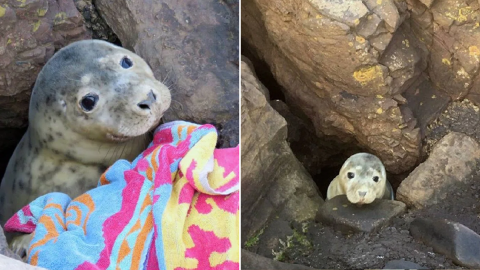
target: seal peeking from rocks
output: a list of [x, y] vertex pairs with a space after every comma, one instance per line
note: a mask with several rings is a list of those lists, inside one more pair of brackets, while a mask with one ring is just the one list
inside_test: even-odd
[[368, 204], [373, 202], [376, 198], [380, 198], [393, 200], [394, 194], [392, 187], [386, 178], [386, 171], [380, 159], [374, 155], [367, 153], [357, 153], [348, 158], [344, 163], [340, 170], [340, 172], [330, 184], [327, 191], [327, 200], [331, 199], [336, 196], [346, 194], [348, 200], [354, 204]]
[[153, 72], [143, 59], [132, 52], [104, 41], [94, 40], [86, 40], [73, 43], [61, 49], [48, 61], [39, 74], [32, 92], [29, 110], [29, 128], [16, 148], [9, 162], [0, 187], [0, 220], [2, 224], [17, 211], [38, 197], [50, 192], [63, 192], [75, 197], [96, 186], [102, 173], [118, 159], [126, 159], [131, 161], [144, 150], [148, 141], [146, 134], [157, 126], [165, 111], [169, 108], [171, 100], [169, 89], [163, 84], [155, 79]]

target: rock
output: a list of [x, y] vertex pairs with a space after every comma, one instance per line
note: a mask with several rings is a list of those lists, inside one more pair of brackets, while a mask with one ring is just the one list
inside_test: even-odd
[[270, 269], [283, 270], [302, 270], [315, 269], [305, 266], [301, 265], [284, 263], [272, 260], [248, 251], [243, 249], [241, 251], [241, 260], [242, 262], [241, 269], [245, 269], [260, 270], [258, 269], [266, 270]]
[[[479, 94], [478, 85], [479, 81], [477, 76], [479, 68], [480, 44], [480, 30], [477, 25], [477, 19], [480, 14], [478, 2], [471, 2], [467, 0], [456, 1], [454, 6], [448, 1], [435, 1], [435, 5], [430, 1], [422, 1], [427, 6], [417, 3], [410, 5], [411, 11], [411, 21], [413, 29], [416, 34], [429, 48], [430, 53], [428, 61], [429, 65], [428, 73], [434, 85], [454, 100], [461, 99], [467, 96], [470, 98]], [[413, 3], [416, 1], [409, 1]]]
[[165, 81], [172, 90], [172, 105], [165, 115], [164, 120], [169, 121], [181, 119], [201, 123], [213, 123], [218, 128], [222, 147], [235, 146], [239, 143], [239, 127], [238, 123], [239, 101], [239, 37], [239, 4], [239, 0], [198, 2], [170, 0], [164, 1], [149, 1], [123, 0], [117, 1], [95, 0], [96, 8], [121, 41], [123, 46], [134, 51], [148, 62], [158, 80]]
[[92, 2], [94, 0], [74, 0], [75, 5], [77, 9], [82, 15], [85, 21], [85, 25], [87, 29], [91, 32], [92, 37], [95, 39], [100, 39], [108, 41], [114, 43], [118, 41], [118, 37], [115, 34], [98, 13], [97, 9]]
[[257, 253], [269, 258], [273, 259], [275, 257], [272, 253], [272, 250], [277, 250], [283, 247], [280, 241], [281, 240], [285, 243], [287, 243], [287, 237], [292, 236], [294, 233], [293, 229], [290, 227], [290, 223], [282, 217], [275, 217], [268, 225], [264, 230], [264, 231], [259, 237]]
[[433, 148], [430, 155], [426, 161], [418, 166], [406, 179], [404, 179], [397, 190], [397, 199], [405, 203], [410, 207], [417, 208], [421, 208], [435, 204], [445, 199], [453, 188], [467, 181], [467, 176], [471, 175], [476, 167], [477, 161], [480, 157], [480, 146], [475, 140], [464, 134], [455, 132], [451, 132], [441, 139]]
[[314, 182], [293, 154], [286, 141], [287, 133], [286, 122], [269, 104], [260, 89], [260, 84], [246, 63], [242, 61], [242, 78], [241, 82], [242, 98], [241, 114], [242, 142], [241, 156], [242, 162], [242, 225], [242, 239], [248, 239], [262, 228], [277, 214], [289, 220], [302, 221], [314, 217], [316, 212], [322, 201]]
[[[7, 241], [3, 231], [3, 229], [0, 225], [0, 255], [2, 255], [13, 258], [18, 260], [22, 259], [20, 257], [9, 249]], [[2, 265], [1, 263], [0, 266]]]
[[401, 260], [393, 260], [388, 262], [387, 262], [383, 269], [427, 269], [429, 268], [425, 268], [415, 263], [409, 261]]
[[[10, 130], [26, 127], [28, 118], [28, 109], [30, 97], [30, 92], [38, 74], [43, 66], [56, 50], [74, 41], [90, 38], [86, 30], [81, 16], [71, 0], [45, 0], [11, 1], [0, 0], [0, 133], [0, 137], [12, 140], [15, 145], [21, 138]], [[0, 140], [0, 150], [10, 146], [5, 140]]]
[[368, 233], [378, 231], [389, 223], [391, 219], [405, 212], [406, 208], [405, 204], [398, 201], [377, 199], [370, 204], [362, 205], [362, 206], [351, 204], [345, 195], [340, 195], [326, 201], [319, 210], [317, 215], [316, 220], [330, 225], [336, 229], [344, 233], [361, 232], [366, 232]]
[[335, 145], [352, 145], [379, 156], [389, 172], [397, 174], [413, 169], [420, 156], [421, 140], [420, 131], [410, 109], [401, 107], [405, 101], [399, 96], [413, 84], [427, 67], [428, 48], [412, 33], [410, 25], [403, 22], [408, 15], [405, 6], [393, 0], [373, 1], [346, 1], [290, 0], [278, 2], [273, 9], [270, 0], [247, 0], [242, 2], [242, 48], [252, 56], [257, 57], [251, 61], [267, 63], [274, 77], [282, 87], [288, 107], [298, 116], [297, 111], [308, 117], [319, 140], [328, 141]]
[[417, 82], [413, 85], [403, 94], [408, 103], [408, 108], [412, 110], [413, 116], [416, 120], [419, 127], [423, 135], [427, 134], [426, 130], [428, 125], [440, 115], [447, 107], [451, 99], [433, 86], [431, 81], [423, 76], [421, 76]]
[[480, 268], [480, 259], [478, 252], [480, 249], [480, 236], [465, 226], [459, 223], [444, 219], [435, 219], [417, 218], [410, 224], [410, 232], [414, 238], [433, 248], [437, 252], [445, 255], [451, 259], [456, 263], [462, 266], [470, 268]]
[[47, 269], [40, 267], [30, 265], [18, 260], [10, 258], [6, 256], [0, 254], [0, 270], [9, 270], [13, 269], [18, 270], [47, 270]]

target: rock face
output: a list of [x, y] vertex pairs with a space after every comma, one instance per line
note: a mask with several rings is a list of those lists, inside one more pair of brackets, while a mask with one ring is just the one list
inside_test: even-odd
[[376, 155], [382, 160], [389, 172], [400, 173], [413, 167], [419, 158], [420, 138], [420, 129], [416, 127], [417, 121], [401, 94], [416, 82], [426, 67], [427, 48], [411, 34], [410, 24], [402, 23], [407, 15], [407, 6], [405, 2], [389, 0], [379, 1], [361, 1], [295, 0], [279, 1], [261, 0], [247, 0], [242, 3], [242, 39], [246, 49], [255, 57], [268, 63], [275, 78], [284, 89], [287, 105], [309, 117], [315, 129], [317, 136], [322, 140], [335, 140], [340, 144], [355, 144]]
[[77, 9], [82, 15], [85, 21], [85, 25], [87, 29], [91, 32], [92, 38], [105, 40], [114, 43], [118, 41], [118, 39], [111, 29], [105, 22], [98, 13], [97, 9], [92, 2], [92, 0], [74, 0], [75, 5]]
[[[28, 115], [29, 94], [39, 72], [48, 59], [53, 55], [54, 51], [72, 42], [83, 39], [90, 38], [85, 29], [82, 17], [75, 7], [73, 1], [65, 0], [40, 0], [14, 1], [0, 0], [0, 129], [20, 128], [26, 126]], [[1, 130], [0, 138], [19, 140], [18, 135], [8, 130]], [[0, 150], [9, 142], [1, 139]]]
[[99, 12], [121, 41], [123, 46], [134, 51], [148, 62], [158, 79], [165, 82], [172, 90], [172, 107], [165, 115], [164, 120], [182, 119], [202, 123], [206, 122], [216, 124], [220, 134], [221, 146], [236, 146], [239, 142], [238, 108], [239, 100], [239, 50], [238, 43], [239, 27], [238, 23], [239, 11], [239, 1], [206, 1], [198, 2], [169, 0], [165, 1], [147, 1], [123, 0], [119, 1], [97, 0], [95, 4]]
[[305, 266], [301, 265], [284, 263], [272, 260], [261, 256], [243, 249], [241, 251], [242, 261], [242, 265], [241, 269], [253, 269], [251, 270], [263, 269], [268, 270], [266, 269], [287, 270], [309, 270], [309, 269], [313, 270], [315, 269]]
[[414, 32], [429, 48], [430, 52], [428, 59], [429, 67], [428, 72], [435, 86], [443, 92], [455, 99], [460, 99], [466, 97], [478, 103], [480, 101], [479, 80], [478, 73], [480, 61], [480, 31], [477, 18], [480, 16], [479, 3], [475, 1], [462, 0], [456, 1], [454, 5], [449, 1], [445, 0], [429, 1], [416, 1], [410, 0], [411, 20]]
[[326, 201], [319, 210], [316, 220], [328, 224], [345, 233], [360, 232], [369, 232], [377, 231], [389, 223], [391, 219], [405, 212], [406, 208], [405, 204], [398, 201], [377, 199], [370, 204], [359, 206], [350, 203], [345, 195], [340, 195]]
[[306, 171], [293, 154], [286, 141], [287, 132], [285, 120], [271, 107], [262, 92], [263, 87], [246, 63], [242, 61], [242, 105], [241, 109], [242, 121], [242, 158], [242, 236], [243, 242], [263, 227], [273, 215], [280, 213], [282, 217], [299, 221], [314, 217], [316, 212], [322, 201], [315, 184]]
[[30, 265], [22, 262], [18, 260], [13, 259], [0, 254], [0, 270], [9, 270], [13, 269], [18, 270], [47, 270], [47, 269]]
[[480, 101], [480, 29], [478, 21], [480, 14], [480, 5], [478, 1], [464, 0], [453, 1], [443, 0], [381, 0], [368, 0], [337, 1], [329, 0], [244, 0], [242, 4], [242, 38], [244, 51], [255, 63], [266, 62], [275, 80], [282, 86], [288, 107], [309, 117], [320, 140], [335, 139], [339, 145], [353, 144], [380, 157], [389, 172], [399, 174], [413, 169], [420, 159], [421, 136], [425, 136], [426, 126], [439, 115], [450, 101], [468, 98], [478, 105]]
[[470, 268], [480, 268], [480, 259], [477, 252], [480, 250], [480, 236], [462, 224], [443, 219], [433, 219], [417, 218], [411, 223], [410, 232], [414, 238], [434, 248], [435, 251], [445, 255], [453, 260], [457, 264]]
[[387, 262], [384, 268], [382, 269], [427, 269], [429, 268], [425, 268], [415, 263], [409, 261], [401, 260], [394, 260]]
[[451, 132], [439, 141], [433, 148], [429, 157], [425, 162], [421, 164], [402, 182], [397, 190], [397, 199], [405, 203], [410, 207], [421, 208], [441, 202], [448, 195], [452, 188], [466, 182], [469, 175], [473, 172], [480, 157], [480, 146], [475, 140], [464, 134], [455, 132]]

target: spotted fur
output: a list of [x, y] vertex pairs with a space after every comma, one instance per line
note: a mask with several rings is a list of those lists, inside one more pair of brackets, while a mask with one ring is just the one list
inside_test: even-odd
[[[387, 180], [386, 172], [384, 166], [379, 158], [374, 155], [367, 153], [357, 153], [347, 159], [340, 170], [339, 174], [329, 185], [327, 193], [327, 200], [339, 195], [346, 194], [347, 198], [351, 203], [358, 204], [368, 204], [373, 202], [376, 198], [393, 199], [393, 191]], [[374, 181], [374, 177], [378, 177], [377, 183]], [[348, 173], [351, 173], [353, 177], [349, 178]]]
[[[144, 150], [147, 139], [143, 136], [157, 126], [163, 114], [170, 104], [171, 98], [167, 87], [155, 79], [152, 71], [144, 60], [134, 53], [103, 41], [90, 40], [73, 43], [57, 52], [43, 68], [38, 77], [31, 95], [29, 118], [29, 126], [10, 160], [0, 187], [0, 221], [2, 225], [14, 213], [34, 199], [49, 192], [63, 192], [75, 197], [96, 186], [102, 172], [116, 160], [122, 158], [131, 160]], [[83, 111], [80, 105], [82, 97], [90, 93], [98, 94], [98, 102], [92, 111], [88, 112]], [[124, 56], [132, 60], [133, 66], [127, 69], [123, 68], [120, 63]], [[148, 98], [152, 102], [147, 109], [138, 106]], [[152, 92], [154, 100], [149, 96]]]

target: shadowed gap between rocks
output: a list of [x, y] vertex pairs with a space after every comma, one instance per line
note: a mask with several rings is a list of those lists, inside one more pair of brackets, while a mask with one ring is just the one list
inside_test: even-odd
[[256, 74], [258, 78], [262, 83], [268, 89], [270, 96], [270, 100], [280, 100], [285, 102], [285, 96], [282, 91], [282, 87], [277, 81], [273, 75], [268, 64], [260, 59], [249, 45], [248, 42], [241, 41], [242, 50], [242, 54], [249, 59], [252, 63]]

